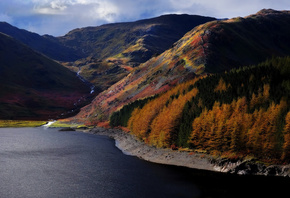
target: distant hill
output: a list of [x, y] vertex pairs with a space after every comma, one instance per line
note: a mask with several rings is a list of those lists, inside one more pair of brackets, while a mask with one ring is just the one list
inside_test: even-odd
[[74, 61], [78, 59], [83, 57], [78, 54], [76, 50], [66, 47], [50, 38], [53, 36], [41, 36], [35, 33], [30, 32], [26, 30], [20, 29], [9, 24], [5, 22], [0, 22], [0, 32], [4, 33], [25, 44], [36, 51], [37, 51], [53, 59], [60, 61]]
[[[50, 59], [36, 52], [20, 42], [4, 34], [0, 33], [0, 109], [0, 119], [44, 119], [55, 118], [61, 114], [73, 109], [75, 109], [77, 104], [83, 102], [85, 96], [89, 95], [90, 89], [72, 72]], [[82, 98], [82, 100], [77, 101]]]
[[290, 54], [290, 15], [289, 11], [262, 10], [256, 14], [243, 18], [236, 18], [227, 20], [213, 21], [196, 27], [174, 44], [172, 48], [158, 56], [153, 58], [136, 68], [127, 76], [96, 97], [92, 103], [82, 109], [77, 118], [86, 120], [88, 117], [92, 121], [106, 120], [112, 112], [127, 104], [136, 100], [157, 94], [169, 89], [179, 83], [187, 80], [196, 75], [219, 72], [246, 65], [255, 64], [274, 56], [284, 56]]

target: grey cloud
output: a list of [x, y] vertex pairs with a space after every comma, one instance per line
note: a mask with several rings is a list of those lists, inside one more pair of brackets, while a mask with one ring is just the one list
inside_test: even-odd
[[220, 0], [216, 1], [212, 0], [24, 0], [9, 0], [9, 3], [0, 1], [0, 20], [4, 20], [20, 27], [26, 29], [42, 34], [62, 35], [75, 28], [89, 26], [95, 26], [112, 22], [134, 21], [144, 18], [148, 18], [171, 13], [181, 13], [194, 14], [217, 17], [218, 18], [229, 18], [239, 16], [245, 16], [256, 12], [264, 8], [271, 8], [280, 10], [285, 9], [290, 9], [290, 0], [246, 0], [242, 1], [238, 0]]

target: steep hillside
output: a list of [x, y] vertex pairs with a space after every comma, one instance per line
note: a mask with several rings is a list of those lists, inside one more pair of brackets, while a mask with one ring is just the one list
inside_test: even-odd
[[178, 83], [182, 82], [194, 77], [196, 75], [187, 71], [181, 67], [171, 67], [160, 65], [160, 62], [155, 60], [159, 58], [152, 58], [152, 59], [141, 65], [135, 69], [128, 75], [124, 78], [113, 85], [108, 89], [101, 93], [93, 100], [91, 104], [81, 109], [81, 112], [75, 117], [81, 121], [87, 121], [92, 122], [97, 121], [104, 121], [108, 120], [111, 113], [119, 108], [123, 105], [136, 100], [142, 98], [161, 93], [173, 87]]
[[213, 21], [197, 27], [190, 31], [171, 48], [160, 55], [151, 59], [145, 63], [136, 68], [127, 76], [96, 97], [93, 103], [83, 108], [76, 118], [83, 120], [99, 121], [108, 119], [110, 114], [127, 103], [159, 93], [169, 89], [178, 83], [191, 78], [196, 75], [204, 74], [206, 72], [218, 72], [244, 65], [254, 64], [274, 55], [285, 55], [290, 54], [290, 28], [290, 15], [288, 11], [283, 11], [263, 10], [254, 15], [244, 18], [240, 18], [221, 21]]
[[[0, 88], [0, 119], [42, 119], [55, 118], [61, 114], [73, 109], [75, 109], [77, 104], [83, 102], [85, 96], [89, 94], [90, 90], [75, 74], [62, 66], [42, 55], [34, 51], [21, 43], [10, 37], [1, 33], [0, 34], [0, 77], [1, 81]], [[79, 101], [82, 97], [83, 99]]]
[[245, 65], [256, 64], [273, 56], [282, 56], [289, 55], [290, 51], [290, 11], [261, 10], [261, 11], [254, 15], [243, 18], [240, 17], [227, 20], [215, 21], [196, 27], [176, 43], [169, 53], [171, 53], [171, 56], [165, 57], [160, 56], [159, 60], [166, 58], [165, 66], [168, 63], [173, 64], [182, 65], [187, 69], [197, 74], [205, 72], [213, 73], [220, 72]]
[[22, 29], [19, 29], [5, 22], [0, 22], [0, 32], [4, 33], [25, 44], [36, 51], [40, 52], [45, 55], [53, 59], [60, 61], [74, 61], [83, 57], [75, 50], [64, 46], [57, 41], [54, 40], [52, 36], [44, 35], [46, 36], [41, 36], [35, 33], [30, 32]]
[[175, 148], [179, 147], [190, 148], [205, 152], [222, 155], [238, 159], [248, 155], [268, 162], [273, 161], [278, 162], [285, 161], [289, 162], [290, 150], [290, 57], [283, 58], [274, 58], [258, 65], [235, 70], [225, 73], [213, 75], [199, 79], [195, 79], [179, 85], [165, 93], [153, 99], [140, 101], [123, 107], [121, 111], [114, 113], [111, 117], [111, 126], [117, 126], [122, 125], [129, 128], [133, 134], [147, 143], [159, 147]]

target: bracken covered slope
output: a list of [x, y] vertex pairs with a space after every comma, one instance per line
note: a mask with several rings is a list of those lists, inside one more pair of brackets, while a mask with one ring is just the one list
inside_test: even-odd
[[183, 64], [187, 68], [198, 74], [204, 72], [216, 73], [238, 67], [258, 63], [264, 61], [268, 58], [274, 56], [282, 56], [289, 55], [290, 49], [290, 39], [289, 35], [290, 31], [290, 11], [262, 10], [256, 14], [243, 18], [240, 17], [227, 20], [215, 21], [199, 26], [188, 33], [180, 40], [175, 44], [175, 48], [172, 52], [172, 57], [168, 62], [178, 62]]
[[96, 97], [94, 101], [89, 105], [83, 108], [81, 112], [75, 118], [79, 120], [86, 120], [95, 121], [106, 120], [111, 113], [127, 103], [159, 93], [169, 89], [179, 82], [184, 81], [195, 75], [199, 75], [208, 72], [219, 72], [240, 66], [258, 63], [274, 55], [284, 56], [290, 53], [290, 15], [289, 11], [262, 10], [256, 14], [243, 18], [236, 18], [228, 20], [214, 21], [199, 26], [190, 31], [171, 48], [160, 55], [151, 59], [145, 63], [136, 68], [127, 76]]
[[1, 82], [0, 87], [0, 119], [44, 119], [55, 118], [59, 115], [75, 108], [75, 104], [83, 97], [89, 94], [90, 90], [75, 74], [52, 60], [36, 52], [12, 38], [4, 34], [0, 33], [0, 78]]

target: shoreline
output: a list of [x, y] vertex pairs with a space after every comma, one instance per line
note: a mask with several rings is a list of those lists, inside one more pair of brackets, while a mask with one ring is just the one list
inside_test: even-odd
[[274, 165], [266, 166], [263, 164], [257, 163], [254, 161], [249, 160], [233, 162], [229, 160], [214, 157], [207, 154], [166, 149], [155, 148], [140, 141], [134, 136], [119, 129], [107, 129], [98, 127], [93, 129], [82, 131], [83, 132], [92, 134], [108, 136], [114, 139], [116, 147], [121, 150], [124, 154], [138, 157], [139, 158], [150, 162], [169, 165], [181, 166], [196, 169], [236, 174], [241, 175], [253, 175], [276, 176], [290, 177], [290, 165]]

